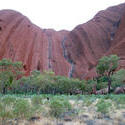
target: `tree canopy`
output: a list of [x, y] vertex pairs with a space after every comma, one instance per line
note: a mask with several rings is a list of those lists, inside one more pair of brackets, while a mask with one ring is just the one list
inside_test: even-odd
[[111, 81], [111, 77], [114, 73], [118, 67], [119, 62], [117, 61], [119, 61], [119, 57], [116, 55], [111, 55], [109, 56], [105, 56], [100, 59], [99, 60], [97, 67], [96, 65], [96, 70], [99, 78], [100, 77], [105, 77], [107, 79], [108, 83], [108, 93], [110, 93], [111, 83], [112, 79]]
[[18, 79], [23, 74], [22, 69], [23, 69], [23, 65], [22, 62], [11, 62], [13, 61], [9, 59], [5, 59], [5, 58], [1, 60], [0, 61], [0, 88], [3, 94], [4, 93], [5, 93], [7, 88], [11, 86], [14, 80]]

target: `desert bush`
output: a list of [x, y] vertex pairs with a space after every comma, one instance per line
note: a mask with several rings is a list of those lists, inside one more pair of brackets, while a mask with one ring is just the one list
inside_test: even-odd
[[103, 89], [107, 87], [107, 81], [108, 81], [107, 77], [103, 76], [102, 77], [98, 77], [96, 81], [96, 89], [98, 90]]
[[13, 107], [15, 100], [15, 98], [10, 96], [4, 96], [6, 97], [2, 97], [0, 100], [0, 114], [1, 124], [4, 125], [6, 124], [7, 120], [9, 120], [13, 118], [14, 118], [13, 111]]
[[55, 77], [56, 81], [55, 79], [56, 85], [57, 94], [58, 93], [63, 94], [67, 93], [65, 94], [76, 94], [76, 90], [83, 92], [85, 87], [85, 84], [84, 83], [86, 82], [82, 81], [78, 80], [80, 79], [73, 79], [72, 77], [72, 79], [62, 76], [57, 76]]
[[100, 113], [105, 114], [109, 112], [110, 108], [112, 105], [110, 102], [106, 101], [103, 100], [105, 99], [100, 99], [96, 105], [97, 107], [97, 112], [102, 112]]
[[[82, 90], [83, 92], [85, 88], [84, 81], [81, 81], [77, 79], [72, 79], [62, 76], [55, 76], [53, 72], [49, 72], [37, 73], [35, 70], [35, 73], [34, 73], [30, 76], [26, 78], [27, 77], [24, 77], [20, 79], [18, 84], [17, 85], [16, 89], [18, 93], [29, 93], [46, 94], [72, 94], [70, 93], [74, 94], [77, 93], [78, 91], [82, 93]], [[77, 92], [76, 91], [77, 89]]]
[[[17, 124], [19, 121], [20, 120], [26, 120], [32, 117], [33, 115], [34, 117], [37, 113], [38, 116], [41, 111], [42, 113], [42, 109], [38, 103], [40, 103], [39, 99], [38, 101], [39, 97], [40, 96], [33, 98], [33, 100], [34, 104], [32, 106], [32, 102], [31, 104], [29, 99], [31, 98], [24, 98], [24, 96], [19, 96], [21, 97], [8, 95], [6, 96], [4, 96], [0, 98], [0, 121], [2, 125], [5, 125], [6, 124], [8, 120], [17, 119]], [[32, 98], [31, 99], [32, 101]]]
[[42, 104], [43, 105], [44, 104], [42, 100], [42, 97], [38, 95], [35, 95], [31, 97], [32, 111], [34, 115], [36, 115], [40, 114], [43, 110]]
[[93, 90], [93, 86], [95, 83], [96, 82], [92, 80], [89, 80], [85, 81], [85, 87], [84, 91], [85, 93], [89, 93], [90, 94]]
[[71, 105], [68, 101], [64, 100], [52, 100], [50, 103], [50, 115], [58, 118], [62, 115], [62, 113], [66, 112], [70, 110], [71, 110]]
[[35, 105], [42, 105], [43, 104], [42, 99], [42, 97], [37, 95], [34, 95], [31, 99], [32, 104]]
[[99, 82], [101, 83], [97, 83], [96, 86], [97, 90], [103, 89], [107, 87], [107, 83], [105, 82]]
[[93, 97], [86, 96], [82, 99], [83, 101], [83, 105], [86, 106], [90, 106], [95, 100], [95, 98]]
[[124, 95], [116, 95], [118, 96], [113, 96], [112, 99], [115, 104], [116, 108], [123, 108], [124, 110], [125, 106], [125, 99]]
[[124, 69], [120, 69], [120, 70], [113, 74], [112, 79], [112, 88], [115, 89], [117, 87], [122, 86], [125, 80], [125, 70]]
[[16, 101], [16, 97], [9, 95], [5, 95], [7, 96], [3, 96], [1, 99], [2, 102], [6, 104], [4, 105], [13, 105]]
[[29, 100], [21, 99], [17, 99], [17, 100], [14, 106], [13, 112], [14, 116], [18, 119], [27, 119], [31, 117], [33, 115], [32, 108], [29, 102], [27, 101]]

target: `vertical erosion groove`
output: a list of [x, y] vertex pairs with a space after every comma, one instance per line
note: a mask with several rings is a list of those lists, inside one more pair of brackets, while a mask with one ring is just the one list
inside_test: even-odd
[[118, 29], [121, 22], [121, 19], [119, 19], [119, 20], [113, 23], [112, 33], [111, 31], [110, 36], [110, 40], [114, 40], [115, 34], [117, 30]]
[[68, 77], [71, 78], [73, 77], [73, 74], [75, 70], [75, 64], [73, 63], [71, 63], [71, 67], [68, 74]]
[[0, 31], [2, 31], [2, 27], [0, 25]]
[[32, 67], [33, 63], [32, 65], [33, 61], [34, 49], [36, 39], [38, 34], [35, 32], [33, 38], [30, 48], [29, 54], [27, 60], [27, 64], [29, 71], [28, 71], [29, 73], [32, 69]]
[[73, 77], [73, 74], [75, 70], [75, 64], [72, 59], [71, 60], [68, 56], [68, 54], [65, 46], [66, 38], [65, 36], [64, 39], [62, 41], [63, 55], [64, 57], [71, 66], [69, 70], [68, 77], [71, 78]]
[[47, 34], [48, 40], [48, 67], [51, 71], [52, 69], [52, 42], [51, 35], [49, 34]]
[[38, 61], [37, 68], [38, 71], [40, 71], [41, 66], [40, 65], [40, 61]]

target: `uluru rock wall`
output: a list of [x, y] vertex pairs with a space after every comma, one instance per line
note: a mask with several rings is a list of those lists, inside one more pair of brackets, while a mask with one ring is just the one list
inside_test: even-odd
[[57, 74], [62, 75], [68, 75], [69, 67], [70, 66], [63, 56], [62, 41], [66, 35], [67, 35], [68, 31], [61, 31], [57, 32], [53, 30], [40, 29], [40, 28], [30, 22], [26, 17], [19, 13], [15, 11], [9, 10], [0, 11], [0, 59], [5, 58], [10, 58], [14, 61], [22, 61], [26, 67], [27, 71], [26, 69], [27, 74], [31, 73], [29, 72], [36, 69], [41, 71], [51, 69]]
[[[125, 4], [121, 4], [121, 5], [111, 7], [105, 10], [101, 11], [95, 15], [93, 19], [84, 24], [82, 24], [78, 26], [73, 30], [70, 32], [69, 32], [66, 44], [66, 48], [70, 57], [74, 62], [75, 66], [74, 77], [79, 77], [81, 78], [88, 77], [88, 78], [94, 75], [95, 73], [95, 67], [99, 58], [107, 53], [111, 48], [117, 44], [121, 43], [120, 42], [117, 38], [117, 40], [114, 40], [121, 34], [123, 34], [123, 39], [125, 36], [123, 33], [118, 33], [123, 31], [121, 31], [121, 29], [123, 30], [125, 29], [121, 23], [123, 21], [124, 23], [125, 8]], [[118, 52], [111, 52], [114, 54], [118, 54]], [[119, 56], [121, 56], [120, 53]]]
[[105, 10], [101, 11], [94, 16], [94, 18], [86, 23], [79, 25], [71, 31], [61, 30], [63, 31], [56, 31], [52, 29], [42, 29], [31, 23], [29, 19], [21, 14], [15, 11], [11, 10], [1, 10], [0, 13], [0, 59], [5, 58], [10, 58], [14, 61], [22, 61], [26, 67], [26, 72], [27, 76], [32, 70], [38, 70], [42, 71], [51, 69], [53, 71], [58, 75], [63, 75], [71, 77], [86, 78], [90, 78], [95, 75], [95, 67], [99, 58], [106, 54], [117, 54], [121, 57], [121, 61], [120, 65], [125, 68], [125, 55], [124, 51], [125, 43], [125, 20], [124, 22], [125, 16], [125, 3], [117, 6], [111, 7]]

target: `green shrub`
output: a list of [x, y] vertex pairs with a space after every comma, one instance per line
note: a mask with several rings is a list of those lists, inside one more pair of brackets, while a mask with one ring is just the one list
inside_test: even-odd
[[71, 105], [68, 101], [62, 100], [52, 100], [50, 103], [50, 115], [58, 118], [59, 117], [63, 114], [62, 113], [66, 112], [70, 110], [71, 110]]
[[114, 74], [113, 73], [112, 80], [112, 88], [115, 89], [117, 87], [122, 86], [124, 81], [125, 81], [125, 70], [123, 69], [121, 69], [118, 71]]
[[18, 99], [15, 104], [14, 107], [13, 112], [16, 118], [21, 119], [26, 119], [31, 117], [32, 115], [32, 109], [30, 104], [27, 100], [23, 99]]
[[115, 104], [116, 108], [125, 108], [125, 96], [123, 95], [116, 95], [118, 96], [114, 96], [112, 100], [116, 103]]
[[56, 87], [55, 85], [55, 87], [57, 91], [57, 93], [64, 94], [76, 94], [76, 90], [81, 91], [81, 92], [84, 91], [85, 86], [84, 82], [85, 83], [84, 81], [80, 81], [79, 79], [73, 79], [72, 77], [72, 79], [62, 76], [55, 76]]
[[112, 78], [114, 81], [115, 82], [122, 83], [125, 79], [125, 69], [120, 69], [120, 70], [114, 73], [112, 77]]
[[8, 95], [3, 97], [2, 96], [1, 101], [6, 105], [13, 105], [15, 103], [16, 99], [17, 98], [10, 95]]
[[32, 104], [35, 105], [42, 105], [43, 104], [42, 99], [42, 97], [37, 95], [36, 95], [32, 97], [31, 100]]
[[96, 89], [98, 90], [103, 89], [107, 87], [107, 83], [105, 82], [100, 82], [96, 84]]
[[91, 80], [87, 80], [85, 83], [85, 87], [84, 92], [87, 93], [91, 93], [93, 89], [93, 85], [95, 84], [95, 81]]
[[[8, 120], [14, 118], [13, 113], [13, 105], [14, 101], [13, 98], [9, 97], [4, 97], [0, 99], [0, 118], [2, 123], [0, 124], [5, 125], [7, 121]], [[9, 103], [9, 101], [10, 101], [10, 102]]]
[[87, 95], [84, 99], [83, 97], [83, 105], [88, 106], [90, 106], [95, 100], [95, 98], [92, 98], [88, 96]]
[[112, 77], [112, 88], [115, 89], [116, 87], [123, 86], [124, 85], [125, 77], [125, 70], [124, 69], [120, 69], [120, 70], [114, 73]]
[[96, 105], [97, 107], [97, 111], [102, 113], [105, 114], [109, 112], [110, 108], [112, 105], [110, 102], [106, 101], [105, 101], [102, 99], [100, 100], [99, 101]]

